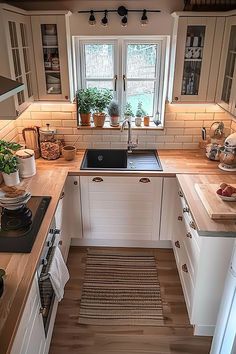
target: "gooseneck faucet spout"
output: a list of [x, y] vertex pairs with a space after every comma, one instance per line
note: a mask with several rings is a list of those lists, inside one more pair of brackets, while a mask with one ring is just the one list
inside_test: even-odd
[[128, 152], [131, 153], [132, 153], [132, 149], [136, 148], [137, 146], [137, 142], [135, 143], [132, 142], [132, 128], [131, 123], [129, 119], [124, 119], [124, 121], [122, 122], [120, 131], [123, 132], [124, 128], [127, 123], [128, 127], [128, 139], [127, 144]]

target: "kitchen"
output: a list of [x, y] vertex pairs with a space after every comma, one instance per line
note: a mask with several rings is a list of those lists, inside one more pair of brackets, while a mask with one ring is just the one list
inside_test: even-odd
[[[11, 148], [21, 162], [28, 169], [25, 173], [20, 169], [21, 179], [17, 191], [7, 190], [18, 200], [27, 200], [28, 209], [20, 219], [30, 223], [30, 244], [19, 239], [0, 237], [0, 278], [4, 285], [0, 302], [0, 353], [127, 353], [222, 353], [235, 353], [235, 331], [231, 325], [234, 282], [234, 262], [231, 258], [235, 242], [234, 202], [224, 200], [235, 197], [228, 187], [236, 185], [235, 168], [232, 158], [236, 128], [235, 6], [233, 1], [214, 2], [186, 1], [94, 1], [45, 1], [14, 1], [0, 5], [1, 77], [16, 80], [0, 85], [0, 140], [12, 145], [1, 145], [1, 151]], [[54, 251], [59, 249], [61, 262], [70, 272], [63, 299], [63, 286], [57, 293], [49, 281], [48, 270]], [[145, 301], [130, 294], [126, 297], [127, 287], [135, 289], [145, 288]], [[17, 212], [4, 208], [0, 226], [4, 230], [4, 217], [16, 216]], [[153, 273], [140, 271], [136, 285], [134, 272], [139, 262]], [[48, 309], [43, 295], [49, 290], [53, 294]], [[108, 283], [106, 288], [93, 295], [101, 280]], [[33, 151], [36, 161], [31, 154], [18, 149], [17, 144]], [[113, 296], [121, 306], [107, 306]], [[83, 113], [89, 113], [86, 122], [82, 122]], [[122, 268], [122, 276], [114, 281], [114, 274], [120, 274]], [[0, 195], [1, 204], [8, 201]], [[97, 114], [91, 119], [90, 110]], [[12, 84], [14, 89], [3, 90]], [[110, 92], [116, 100], [111, 102]], [[223, 181], [226, 188], [219, 188]], [[128, 267], [133, 258], [133, 267]], [[218, 206], [221, 213], [217, 218]]]

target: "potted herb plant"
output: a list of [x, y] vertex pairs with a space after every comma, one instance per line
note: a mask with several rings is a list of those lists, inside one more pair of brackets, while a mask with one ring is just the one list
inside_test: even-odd
[[127, 118], [130, 122], [131, 124], [132, 118], [134, 115], [133, 113], [131, 104], [128, 102], [127, 103], [125, 107], [125, 110], [124, 115], [126, 120]]
[[142, 117], [146, 115], [146, 113], [143, 108], [142, 106], [142, 102], [140, 101], [139, 100], [137, 109], [136, 113], [135, 124], [137, 126], [141, 126], [142, 121]]
[[80, 125], [83, 126], [90, 126], [91, 124], [91, 111], [93, 110], [94, 104], [94, 88], [88, 88], [86, 89], [81, 89], [77, 91], [76, 96], [78, 108], [78, 113], [80, 116]]
[[94, 109], [93, 118], [95, 127], [103, 127], [105, 121], [106, 113], [104, 112], [110, 103], [113, 97], [111, 90], [107, 89], [98, 89], [96, 88], [94, 92]]
[[17, 157], [14, 154], [14, 152], [20, 149], [21, 147], [22, 146], [16, 143], [11, 143], [1, 140], [0, 141], [0, 170], [2, 174], [4, 181], [7, 186], [12, 186], [16, 185], [20, 183], [18, 165]]
[[110, 118], [110, 125], [114, 127], [119, 126], [120, 116], [120, 112], [118, 103], [114, 100], [112, 100], [109, 105], [108, 107], [108, 111]]

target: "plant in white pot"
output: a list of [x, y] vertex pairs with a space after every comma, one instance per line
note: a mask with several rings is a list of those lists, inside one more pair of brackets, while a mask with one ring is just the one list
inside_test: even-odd
[[142, 106], [142, 102], [140, 101], [139, 100], [137, 109], [136, 113], [135, 124], [137, 126], [141, 126], [142, 121], [142, 117], [146, 115], [146, 113], [143, 108]]
[[109, 105], [108, 107], [108, 111], [110, 118], [110, 125], [114, 127], [119, 126], [120, 116], [120, 112], [118, 103], [114, 100], [112, 100]]
[[133, 113], [131, 104], [128, 102], [127, 101], [127, 105], [126, 103], [124, 114], [126, 120], [127, 118], [130, 122], [130, 123], [132, 122], [132, 118], [134, 115]]
[[105, 111], [110, 103], [113, 97], [111, 90], [107, 89], [101, 89], [95, 88], [94, 91], [94, 109], [93, 118], [95, 127], [103, 127], [105, 120], [106, 115]]
[[20, 183], [18, 165], [17, 157], [14, 154], [14, 152], [20, 149], [21, 147], [22, 146], [16, 143], [11, 143], [1, 140], [0, 141], [0, 171], [2, 172], [3, 180], [4, 178], [4, 183], [8, 186], [12, 186], [16, 185]]

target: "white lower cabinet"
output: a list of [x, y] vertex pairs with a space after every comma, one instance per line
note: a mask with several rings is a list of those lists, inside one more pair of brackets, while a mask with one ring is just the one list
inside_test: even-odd
[[35, 276], [30, 292], [19, 326], [17, 332], [13, 345], [11, 352], [11, 354], [44, 354], [45, 352], [46, 339], [45, 334], [42, 315], [40, 312], [41, 305], [38, 284], [37, 276]]
[[91, 176], [80, 176], [83, 235], [84, 239], [105, 240], [142, 241], [148, 241], [159, 240], [160, 217], [161, 207], [163, 178], [159, 177], [119, 177], [99, 176], [95, 177]]
[[177, 187], [175, 193], [175, 198], [177, 202], [175, 206], [175, 219], [173, 226], [172, 242], [177, 266], [182, 286], [189, 317], [190, 322], [194, 327], [194, 335], [213, 335], [214, 331], [225, 279], [233, 246], [233, 239], [221, 237], [208, 237], [198, 236], [193, 218], [183, 194]]

